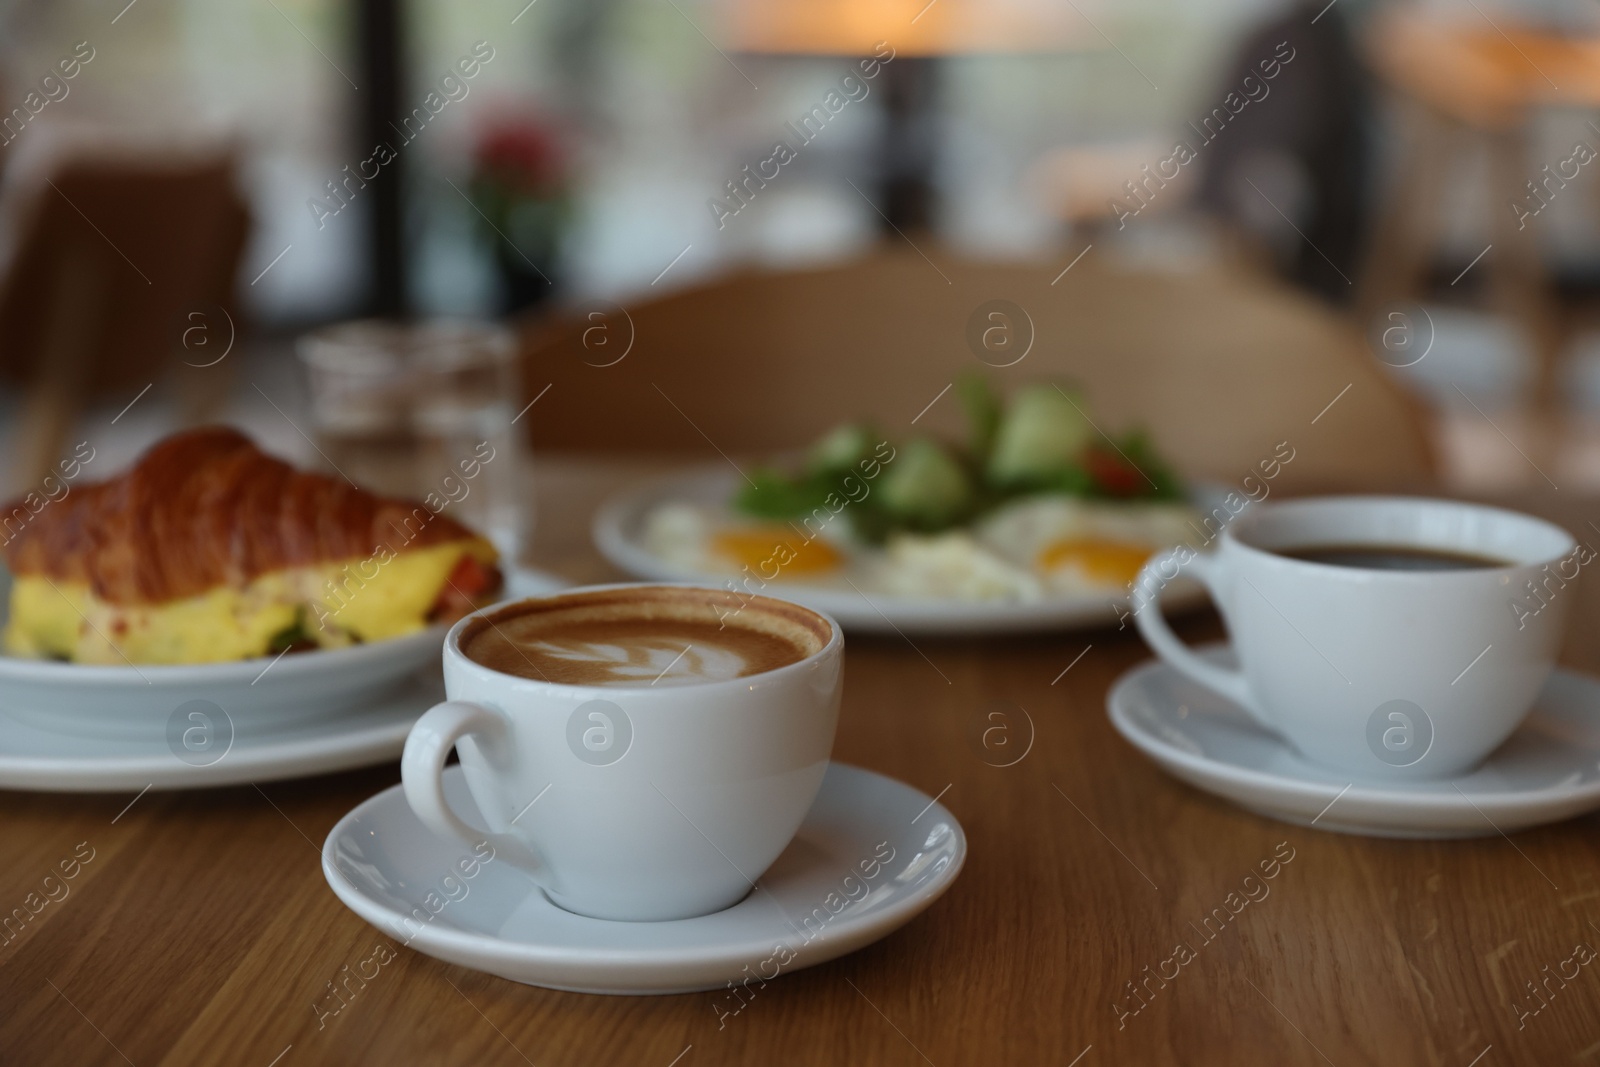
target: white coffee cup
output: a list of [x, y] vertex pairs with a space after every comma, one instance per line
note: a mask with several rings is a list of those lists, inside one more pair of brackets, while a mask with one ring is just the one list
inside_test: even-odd
[[[1572, 535], [1550, 522], [1498, 508], [1443, 500], [1383, 497], [1331, 497], [1275, 503], [1247, 511], [1222, 533], [1214, 556], [1179, 547], [1151, 557], [1135, 582], [1135, 618], [1141, 634], [1164, 662], [1229, 699], [1310, 759], [1362, 778], [1423, 779], [1454, 775], [1480, 762], [1517, 728], [1539, 693], [1558, 652], [1579, 559]], [[1240, 667], [1234, 670], [1199, 657], [1173, 635], [1154, 600], [1161, 587], [1181, 572], [1204, 582], [1225, 621]], [[1427, 571], [1370, 569], [1295, 559], [1280, 552], [1327, 545], [1410, 548], [1479, 556], [1504, 561], [1504, 566]]]
[[[841, 692], [842, 631], [829, 617], [782, 601], [783, 607], [814, 619], [827, 638], [820, 649], [791, 664], [748, 676], [661, 686], [572, 685], [500, 673], [465, 656], [461, 638], [480, 616], [513, 614], [525, 605], [604, 590], [660, 590], [655, 584], [587, 587], [480, 611], [456, 624], [445, 639], [443, 661], [447, 701], [431, 709], [413, 726], [401, 760], [405, 796], [420, 821], [437, 833], [490, 842], [499, 857], [528, 872], [554, 903], [578, 914], [617, 920], [669, 920], [709, 914], [739, 902], [792, 839], [818, 792], [832, 749]], [[469, 826], [448, 806], [440, 777], [450, 748], [457, 747], [468, 790], [487, 821], [487, 831]], [[728, 591], [674, 587], [729, 599]], [[743, 597], [744, 610], [771, 597]]]

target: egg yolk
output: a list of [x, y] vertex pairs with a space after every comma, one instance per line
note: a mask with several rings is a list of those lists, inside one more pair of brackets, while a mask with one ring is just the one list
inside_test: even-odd
[[1146, 561], [1153, 553], [1148, 546], [1090, 537], [1059, 540], [1048, 545], [1039, 553], [1038, 566], [1047, 571], [1068, 567], [1075, 567], [1091, 580], [1124, 586], [1133, 581]]
[[718, 554], [750, 569], [762, 577], [768, 579], [830, 571], [839, 567], [843, 558], [838, 550], [820, 539], [804, 540], [785, 527], [772, 526], [722, 531], [713, 537], [713, 548]]

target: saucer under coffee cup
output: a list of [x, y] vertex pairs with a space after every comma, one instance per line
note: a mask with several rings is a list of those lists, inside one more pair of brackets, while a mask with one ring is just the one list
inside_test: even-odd
[[[413, 728], [401, 762], [405, 797], [418, 818], [433, 831], [491, 844], [497, 856], [529, 873], [554, 904], [581, 915], [616, 920], [671, 920], [713, 913], [740, 901], [790, 841], [815, 799], [828, 765], [839, 709], [843, 634], [826, 615], [779, 599], [695, 586], [627, 584], [589, 587], [497, 606], [464, 618], [447, 634], [443, 655], [446, 701], [427, 712]], [[448, 805], [440, 780], [450, 748], [456, 747], [470, 794], [489, 826], [469, 827]]]
[[[1504, 509], [1443, 500], [1387, 497], [1331, 497], [1274, 503], [1247, 511], [1224, 530], [1211, 556], [1180, 546], [1152, 557], [1135, 582], [1135, 621], [1145, 639], [1165, 663], [1241, 707], [1259, 724], [1314, 761], [1365, 778], [1424, 779], [1451, 776], [1479, 763], [1518, 727], [1549, 675], [1559, 649], [1580, 556], [1572, 535], [1550, 522]], [[1156, 603], [1160, 589], [1182, 572], [1206, 585], [1228, 629], [1240, 666], [1234, 670], [1197, 656], [1173, 635]]]

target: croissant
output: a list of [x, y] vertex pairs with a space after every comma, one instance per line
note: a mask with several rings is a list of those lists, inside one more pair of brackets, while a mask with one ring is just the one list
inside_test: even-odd
[[36, 508], [14, 501], [0, 509], [0, 539], [13, 580], [9, 619], [0, 641], [9, 654], [96, 663], [200, 663], [262, 656], [293, 647], [333, 647], [399, 636], [465, 614], [501, 584], [493, 545], [429, 504], [382, 497], [333, 476], [300, 471], [263, 452], [236, 430], [214, 427], [179, 433], [152, 446], [129, 470], [106, 482], [76, 487]]

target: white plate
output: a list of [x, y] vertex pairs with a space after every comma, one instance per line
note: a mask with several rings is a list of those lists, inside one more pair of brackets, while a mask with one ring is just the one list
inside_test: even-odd
[[[406, 637], [342, 650], [288, 654], [275, 664], [269, 659], [194, 666], [97, 666], [0, 657], [0, 788], [77, 792], [199, 788], [301, 777], [381, 763], [397, 758], [415, 719], [444, 697], [439, 665], [444, 626]], [[506, 598], [537, 595], [569, 584], [546, 572], [517, 568], [506, 572]], [[0, 626], [9, 602], [9, 578], [0, 570]]]
[[[1557, 821], [1600, 808], [1600, 679], [1557, 669], [1522, 726], [1476, 769], [1452, 778], [1416, 783], [1363, 783], [1309, 761], [1252, 722], [1242, 708], [1155, 661], [1128, 671], [1113, 687], [1107, 699], [1110, 720], [1126, 739], [1180, 780], [1269, 817], [1328, 830], [1383, 837], [1446, 838], [1494, 835]], [[1237, 663], [1227, 645], [1212, 645], [1203, 654], [1221, 664]]]
[[[912, 787], [863, 769], [835, 763], [829, 767], [816, 801], [793, 841], [742, 902], [716, 914], [668, 922], [618, 922], [582, 917], [552, 905], [527, 875], [498, 859], [478, 865], [468, 842], [435, 835], [418, 822], [397, 785], [360, 804], [334, 827], [323, 846], [323, 872], [331, 888], [347, 906], [385, 933], [428, 955], [524, 983], [579, 992], [626, 994], [676, 993], [714, 989], [755, 976], [754, 983], [843, 955], [886, 936], [932, 904], [953, 883], [967, 855], [964, 832], [949, 811]], [[476, 826], [482, 823], [458, 765], [445, 769], [445, 791], [452, 805]], [[735, 1013], [742, 1002], [731, 993], [713, 1003], [719, 1015]]]
[[[790, 580], [772, 582], [768, 592], [833, 616], [846, 630], [869, 633], [977, 635], [1102, 626], [1119, 621], [1117, 604], [1127, 599], [1114, 591], [1051, 596], [1035, 601], [984, 601], [868, 593]], [[672, 501], [725, 508], [739, 486], [738, 474], [724, 467], [707, 466], [656, 479], [612, 496], [597, 511], [591, 532], [599, 550], [612, 563], [635, 577], [654, 580], [689, 581], [723, 587], [729, 575], [706, 573], [668, 563], [644, 547], [643, 532], [648, 515], [658, 506]], [[1164, 588], [1161, 599], [1167, 612], [1179, 611], [1203, 602], [1204, 592], [1192, 581], [1181, 579]], [[1213, 503], [1214, 492], [1206, 488], [1195, 493], [1196, 499]]]
[[[410, 685], [409, 678], [423, 666], [438, 666], [446, 626], [435, 626], [408, 636], [336, 650], [301, 652], [278, 657], [197, 665], [90, 665], [0, 656], [0, 709], [14, 721], [49, 731], [78, 733], [82, 737], [135, 742], [161, 739], [177, 709], [198, 701], [223, 709], [236, 727], [274, 729], [323, 721], [330, 716], [361, 713], [380, 697], [391, 696]], [[505, 597], [527, 596], [560, 588], [567, 583], [546, 573], [528, 569], [511, 569], [506, 572]], [[0, 570], [0, 627], [4, 626], [9, 606], [9, 576]]]
[[223, 786], [310, 776], [397, 760], [413, 723], [432, 705], [445, 699], [439, 670], [427, 667], [398, 692], [321, 720], [303, 720], [274, 730], [235, 724], [223, 715], [181, 720], [176, 740], [161, 737], [99, 739], [51, 730], [20, 720], [0, 709], [0, 788], [57, 792], [132, 792], [149, 788], [165, 790]]

